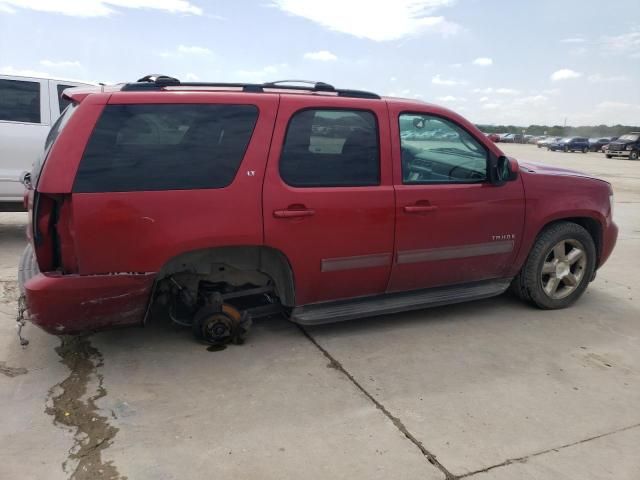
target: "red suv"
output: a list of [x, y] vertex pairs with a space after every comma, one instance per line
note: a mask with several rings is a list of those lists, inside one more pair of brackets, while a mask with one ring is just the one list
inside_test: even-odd
[[544, 309], [564, 308], [579, 298], [613, 249], [618, 231], [612, 219], [613, 200], [611, 184], [573, 171], [519, 162], [505, 156], [498, 147], [467, 120], [447, 109], [417, 101], [382, 97], [368, 92], [337, 89], [325, 83], [281, 82], [262, 84], [183, 83], [167, 76], [147, 76], [139, 81], [111, 88], [66, 90], [65, 96], [72, 102], [49, 132], [42, 163], [35, 166], [31, 176], [29, 246], [23, 257], [20, 275], [31, 321], [50, 333], [76, 334], [111, 327], [144, 324], [152, 312], [165, 311], [174, 323], [192, 327], [197, 336], [211, 343], [241, 342], [253, 318], [283, 312], [294, 322], [305, 325], [371, 316], [500, 295], [511, 285], [517, 295]]

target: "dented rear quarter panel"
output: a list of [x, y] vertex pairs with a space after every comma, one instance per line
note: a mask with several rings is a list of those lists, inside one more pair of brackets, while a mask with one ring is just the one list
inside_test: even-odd
[[92, 276], [49, 274], [37, 274], [25, 283], [25, 288], [27, 296], [30, 321], [51, 334], [77, 334], [109, 328], [142, 324], [151, 295], [155, 274], [116, 274]]

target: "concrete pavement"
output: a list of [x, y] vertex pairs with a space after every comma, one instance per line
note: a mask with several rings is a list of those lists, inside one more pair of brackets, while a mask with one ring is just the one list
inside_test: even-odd
[[540, 312], [508, 296], [471, 303], [307, 329], [279, 320], [259, 321], [246, 345], [211, 353], [191, 340], [190, 332], [163, 325], [101, 333], [59, 349], [60, 341], [30, 326], [26, 332], [32, 344], [22, 350], [15, 337], [15, 267], [22, 249], [25, 214], [0, 214], [0, 478], [43, 479], [74, 479], [324, 478], [519, 479], [640, 479], [640, 293], [638, 289], [640, 248], [640, 162], [604, 158], [602, 154], [568, 154], [542, 151], [527, 145], [506, 145], [505, 150], [514, 156], [595, 173], [613, 183], [616, 193], [616, 220], [621, 229], [617, 249], [582, 299], [568, 311]]

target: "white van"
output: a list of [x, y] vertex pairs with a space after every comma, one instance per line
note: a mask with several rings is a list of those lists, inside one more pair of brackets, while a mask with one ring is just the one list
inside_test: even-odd
[[61, 92], [70, 87], [89, 85], [88, 84], [68, 81], [9, 75], [0, 75], [0, 211], [21, 210], [24, 187], [20, 182], [23, 172], [30, 171], [33, 163], [42, 153], [44, 142], [50, 127], [69, 102], [61, 98]]

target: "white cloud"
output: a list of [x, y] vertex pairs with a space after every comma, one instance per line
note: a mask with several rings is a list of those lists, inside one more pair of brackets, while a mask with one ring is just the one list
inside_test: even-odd
[[410, 89], [402, 89], [404, 90], [396, 91], [392, 91], [387, 93], [386, 96], [391, 97], [395, 97], [411, 99], [422, 99], [423, 95], [419, 93], [412, 92], [412, 90]]
[[538, 94], [540, 95], [534, 95], [525, 97], [521, 97], [515, 100], [514, 99], [514, 104], [519, 105], [527, 105], [533, 106], [546, 104], [548, 100], [547, 96]]
[[12, 8], [8, 5], [7, 5], [0, 3], [0, 13], [6, 13], [11, 14], [16, 13], [15, 9]]
[[213, 54], [211, 50], [205, 47], [197, 46], [191, 46], [179, 45], [177, 49], [178, 52], [183, 54], [202, 55], [208, 55]]
[[448, 79], [442, 78], [440, 74], [436, 75], [432, 78], [432, 83], [436, 85], [449, 86], [463, 85], [467, 83], [466, 82], [458, 80]]
[[205, 47], [199, 46], [180, 45], [173, 50], [160, 52], [156, 54], [161, 57], [166, 58], [186, 56], [190, 55], [195, 56], [206, 56], [214, 54], [210, 49]]
[[553, 81], [558, 81], [578, 78], [582, 76], [582, 74], [573, 70], [564, 68], [566, 69], [561, 69], [554, 72], [549, 78]]
[[629, 110], [640, 111], [640, 105], [628, 103], [612, 101], [604, 101], [597, 104], [596, 108], [600, 109], [609, 110]]
[[572, 43], [570, 44], [583, 43], [587, 41], [584, 38], [580, 37], [573, 37], [571, 38], [566, 38], [561, 40], [561, 43]]
[[189, 72], [184, 75], [184, 81], [191, 82], [195, 82], [200, 80], [200, 78], [197, 74]]
[[18, 69], [11, 66], [0, 67], [0, 74], [7, 75], [12, 75], [30, 77], [50, 77], [50, 74], [46, 72], [28, 69]]
[[0, 0], [0, 8], [11, 13], [17, 8], [34, 10], [43, 12], [64, 14], [69, 16], [86, 17], [93, 17], [108, 16], [116, 12], [116, 8], [143, 9], [153, 9], [173, 13], [202, 15], [203, 10], [186, 0], [60, 0]]
[[46, 59], [40, 61], [40, 65], [51, 68], [80, 68], [81, 66], [80, 61], [54, 61]]
[[624, 75], [613, 75], [609, 76], [600, 74], [593, 74], [588, 77], [588, 81], [592, 83], [602, 83], [621, 82], [625, 82], [630, 80], [630, 78]]
[[457, 97], [449, 95], [437, 98], [438, 101], [449, 103], [456, 102], [466, 102], [467, 100], [466, 98], [462, 97]]
[[640, 58], [640, 30], [631, 32], [615, 36], [606, 36], [602, 37], [602, 43], [606, 51], [610, 53], [628, 55], [634, 58]]
[[288, 66], [285, 62], [280, 64], [275, 64], [264, 66], [263, 68], [256, 70], [239, 70], [235, 73], [236, 77], [239, 77], [239, 81], [262, 82], [273, 81], [276, 74], [281, 74], [282, 70], [287, 70]]
[[482, 106], [483, 109], [489, 110], [493, 110], [497, 109], [501, 107], [501, 105], [497, 103], [484, 103]]
[[326, 50], [322, 50], [314, 52], [309, 52], [305, 53], [303, 57], [308, 60], [323, 61], [335, 61], [338, 57], [332, 53]]
[[483, 103], [489, 101], [489, 97], [485, 96], [484, 96], [479, 99], [479, 102]]
[[312, 2], [305, 0], [272, 0], [273, 5], [290, 14], [308, 19], [331, 30], [376, 41], [390, 41], [425, 32], [435, 32], [446, 36], [458, 33], [461, 26], [446, 20], [443, 16], [431, 15], [441, 8], [452, 5], [455, 0], [396, 0], [392, 2], [365, 0], [324, 0], [320, 2]]
[[640, 114], [640, 105], [634, 103], [630, 103], [615, 101], [603, 101], [596, 105], [595, 111], [597, 115], [598, 119], [606, 118], [610, 118], [612, 123], [635, 125]]
[[487, 94], [492, 94], [494, 93], [502, 95], [508, 95], [512, 96], [519, 95], [520, 91], [516, 89], [508, 88], [502, 88], [504, 87], [498, 88], [488, 87], [486, 88], [477, 88], [473, 90], [474, 93]]
[[490, 66], [493, 64], [493, 60], [491, 58], [485, 57], [479, 57], [472, 61], [473, 65], [482, 66]]
[[509, 95], [516, 95], [520, 94], [520, 91], [516, 89], [508, 88], [497, 88], [494, 92], [498, 94]]

